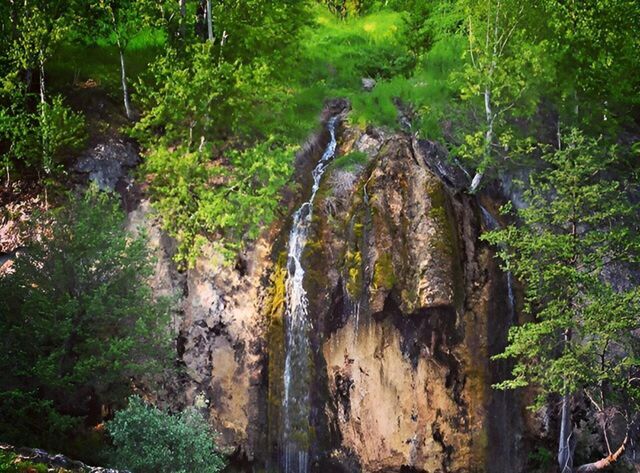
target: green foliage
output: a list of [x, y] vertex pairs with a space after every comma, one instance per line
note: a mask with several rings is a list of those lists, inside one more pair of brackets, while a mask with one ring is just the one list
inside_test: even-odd
[[[295, 46], [306, 8], [305, 2], [245, 2], [241, 10], [224, 2], [213, 2], [214, 41], [201, 41], [199, 37], [186, 36], [186, 41], [174, 41], [153, 64], [139, 85], [136, 97], [144, 110], [142, 118], [133, 129], [133, 134], [149, 148], [145, 171], [151, 174], [151, 192], [166, 228], [179, 242], [178, 260], [193, 264], [202, 243], [209, 237], [219, 237], [219, 247], [229, 256], [247, 240], [257, 237], [260, 228], [271, 221], [275, 214], [280, 190], [289, 177], [292, 158], [289, 135], [302, 128], [292, 106], [283, 104], [292, 94], [280, 81], [293, 66], [288, 51]], [[239, 150], [226, 150], [223, 158], [211, 155], [220, 152], [216, 144], [228, 138]]]
[[514, 139], [511, 126], [511, 118], [517, 116], [530, 116], [535, 112], [538, 98], [534, 85], [543, 71], [540, 43], [528, 42], [526, 20], [538, 14], [535, 4], [526, 6], [516, 1], [505, 1], [465, 0], [458, 3], [465, 22], [463, 30], [468, 44], [465, 50], [465, 67], [460, 73], [461, 84], [460, 95], [463, 100], [469, 101], [477, 116], [484, 117], [468, 130], [458, 155], [467, 161], [480, 176], [496, 165], [500, 151], [509, 150]]
[[199, 248], [206, 237], [215, 237], [220, 247], [229, 257], [245, 239], [255, 239], [262, 228], [273, 220], [277, 213], [280, 191], [290, 175], [293, 152], [292, 148], [282, 148], [272, 141], [266, 141], [256, 146], [241, 151], [229, 150], [223, 159], [211, 163], [205, 152], [190, 152], [182, 148], [171, 151], [165, 148], [158, 148], [149, 154], [144, 164], [144, 171], [150, 174], [155, 207], [159, 212], [165, 227], [179, 242], [178, 260], [191, 265], [195, 263]]
[[[56, 409], [53, 401], [42, 397], [36, 388], [21, 387], [18, 381], [2, 383], [0, 394], [0, 417], [2, 424], [0, 430], [3, 440], [19, 445], [32, 445], [53, 447], [57, 449], [66, 448], [64, 444], [71, 434], [81, 427], [81, 420], [77, 417], [63, 413]], [[19, 364], [22, 360], [16, 360]]]
[[341, 156], [335, 158], [332, 162], [332, 167], [335, 169], [341, 169], [347, 171], [354, 171], [358, 168], [360, 168], [367, 163], [369, 158], [367, 154], [362, 152], [354, 151]]
[[34, 463], [33, 462], [20, 460], [16, 454], [0, 450], [0, 471], [7, 473], [47, 473], [48, 469], [46, 465]]
[[411, 60], [408, 56], [408, 52], [397, 40], [403, 29], [403, 18], [401, 14], [385, 11], [337, 24], [334, 19], [321, 11], [317, 11], [316, 27], [307, 31], [302, 41], [302, 57], [308, 64], [304, 69], [304, 76], [300, 78], [303, 84], [311, 84], [320, 81], [330, 89], [356, 89], [345, 92], [354, 93], [359, 89], [361, 77], [388, 78], [411, 71]]
[[634, 377], [639, 367], [638, 348], [633, 332], [639, 328], [640, 292], [636, 286], [626, 289], [613, 287], [606, 276], [608, 264], [638, 264], [640, 260], [640, 240], [637, 222], [638, 206], [631, 203], [629, 197], [632, 190], [625, 181], [608, 178], [607, 171], [617, 159], [617, 151], [574, 130], [567, 136], [562, 149], [542, 156], [548, 167], [532, 177], [525, 195], [528, 206], [517, 213], [522, 224], [486, 234], [483, 238], [495, 244], [504, 245], [499, 252], [506, 266], [526, 286], [525, 309], [536, 320], [511, 329], [508, 348], [497, 358], [515, 358], [512, 379], [499, 383], [498, 388], [509, 389], [530, 385], [540, 388], [540, 403], [549, 394], [585, 393], [593, 399], [598, 411], [604, 413], [611, 405], [623, 413], [635, 413], [640, 405], [640, 392]]
[[365, 10], [367, 1], [363, 0], [321, 0], [321, 3], [325, 5], [332, 14], [343, 20], [349, 17], [358, 16]]
[[90, 43], [96, 42], [113, 45], [126, 50], [131, 42], [144, 28], [154, 26], [161, 14], [162, 2], [157, 2], [146, 0], [99, 0], [95, 2], [80, 3], [77, 7], [77, 13], [82, 16], [76, 24], [76, 35]]
[[[215, 43], [218, 47], [220, 58], [231, 63], [240, 62], [247, 65], [257, 60], [269, 63], [274, 67], [287, 65], [283, 72], [290, 72], [290, 68], [298, 66], [297, 58], [291, 56], [297, 52], [300, 32], [309, 19], [308, 3], [304, 1], [283, 1], [277, 2], [261, 0], [244, 0], [240, 9], [236, 0], [212, 0], [212, 12], [215, 20], [213, 26]], [[222, 41], [226, 31], [226, 41]]]
[[44, 169], [47, 173], [57, 164], [68, 158], [71, 153], [79, 151], [84, 146], [86, 139], [86, 130], [84, 117], [79, 113], [74, 112], [64, 105], [60, 96], [54, 96], [49, 103], [45, 102], [39, 105], [39, 115], [40, 120], [39, 127], [42, 138], [43, 148], [42, 152]]
[[3, 155], [4, 165], [16, 169], [32, 168], [38, 171], [43, 171], [49, 174], [58, 169], [68, 158], [70, 154], [77, 151], [84, 145], [86, 138], [86, 129], [83, 116], [70, 110], [63, 102], [60, 96], [53, 97], [51, 101], [38, 104], [37, 109], [32, 113], [25, 110], [21, 104], [27, 97], [16, 91], [11, 92], [6, 90], [4, 95], [0, 89], [0, 99], [5, 98], [8, 106], [0, 110], [0, 142], [6, 141], [9, 145], [7, 153]]
[[15, 271], [0, 278], [0, 297], [3, 301], [0, 319], [0, 330], [4, 335], [1, 342], [0, 367], [5, 374], [0, 382], [0, 434], [5, 441], [64, 449], [67, 436], [98, 402], [109, 404], [119, 400], [129, 391], [131, 379], [151, 376], [163, 370], [169, 360], [170, 335], [166, 329], [169, 313], [169, 301], [154, 299], [146, 280], [152, 270], [144, 236], [133, 237], [123, 229], [124, 218], [117, 199], [92, 187], [83, 197], [73, 197], [69, 205], [48, 215], [47, 230], [42, 241], [33, 243], [14, 263]]
[[[49, 85], [57, 90], [64, 90], [72, 86], [92, 80], [102, 89], [107, 91], [113, 97], [120, 100], [121, 90], [121, 75], [118, 50], [112, 41], [106, 41], [93, 37], [87, 45], [88, 38], [75, 40], [71, 39], [65, 42], [55, 49], [48, 64]], [[127, 74], [133, 84], [142, 74], [147, 72], [151, 63], [164, 51], [165, 39], [162, 30], [148, 28], [144, 28], [130, 39], [127, 49]]]
[[[85, 134], [83, 118], [65, 106], [60, 95], [50, 98], [46, 95], [45, 78], [45, 65], [69, 24], [69, 12], [61, 6], [60, 2], [11, 2], [0, 7], [0, 29], [3, 37], [0, 41], [0, 148], [3, 152], [0, 159], [9, 180], [11, 170], [24, 171], [27, 167], [49, 175], [73, 151], [82, 145]], [[40, 79], [39, 96], [32, 92], [36, 79]]]
[[542, 11], [540, 17], [545, 19], [540, 26], [540, 34], [546, 39], [545, 50], [540, 53], [553, 61], [554, 68], [548, 68], [548, 94], [553, 96], [565, 122], [577, 124], [598, 130], [619, 126], [629, 119], [640, 104], [638, 90], [640, 83], [640, 59], [637, 53], [640, 43], [640, 4], [632, 0], [594, 0], [583, 2], [567, 2], [547, 1], [541, 2]]
[[215, 47], [208, 42], [187, 47], [186, 52], [170, 49], [152, 65], [147, 80], [139, 84], [138, 101], [146, 111], [135, 127], [133, 134], [147, 142], [156, 139], [158, 131], [162, 142], [171, 143], [184, 143], [189, 148], [198, 144], [202, 138], [207, 141], [222, 138], [234, 133], [252, 136], [261, 133], [257, 121], [266, 116], [266, 108], [270, 106], [270, 99], [274, 97], [273, 89], [268, 85], [269, 67], [263, 63], [256, 63], [246, 66], [239, 63], [220, 62], [215, 53]]
[[529, 463], [533, 469], [532, 472], [538, 472], [543, 473], [548, 471], [552, 466], [554, 462], [554, 456], [551, 451], [544, 447], [539, 447], [533, 452], [529, 453]]
[[117, 412], [114, 418], [105, 425], [115, 447], [113, 457], [115, 466], [137, 473], [189, 473], [193, 472], [212, 473], [220, 472], [225, 466], [224, 456], [217, 450], [214, 441], [215, 435], [201, 414], [193, 408], [174, 415], [164, 412], [146, 403], [139, 396], [132, 396], [126, 409]]

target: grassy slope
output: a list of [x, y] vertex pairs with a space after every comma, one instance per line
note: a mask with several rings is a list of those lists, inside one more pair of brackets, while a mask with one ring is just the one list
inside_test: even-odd
[[[273, 91], [260, 103], [246, 109], [252, 116], [237, 118], [257, 125], [238, 141], [252, 161], [272, 162], [267, 159], [279, 153], [288, 164], [292, 159], [274, 148], [280, 145], [284, 151], [291, 149], [288, 145], [301, 143], [315, 127], [325, 99], [336, 97], [348, 97], [354, 107], [350, 118], [357, 126], [383, 125], [393, 129], [398, 128], [396, 98], [411, 107], [412, 128], [424, 137], [437, 138], [441, 136], [441, 124], [454, 94], [452, 85], [449, 81], [450, 72], [459, 65], [460, 49], [455, 43], [438, 43], [426, 57], [417, 57], [406, 38], [407, 14], [386, 10], [343, 21], [339, 20], [322, 7], [318, 6], [312, 10], [313, 22], [301, 32], [301, 43], [284, 64], [272, 64], [274, 71], [269, 83]], [[108, 136], [122, 133], [129, 125], [123, 116], [120, 82], [119, 58], [115, 48], [108, 44], [89, 45], [62, 44], [48, 65], [50, 88], [65, 94], [75, 108], [87, 114], [92, 142], [102, 141]], [[193, 214], [198, 212], [211, 221], [212, 209], [218, 206], [207, 179], [183, 181], [184, 156], [160, 150], [155, 165], [172, 170], [167, 173], [168, 183], [152, 182], [150, 186], [170, 193], [156, 195], [158, 208], [168, 208], [187, 222], [193, 222]], [[127, 68], [135, 106], [135, 86], [156, 56], [163, 53], [165, 39], [159, 32], [147, 30], [134, 38], [127, 50]], [[225, 224], [206, 225], [198, 221], [186, 229], [181, 223], [174, 236], [186, 233], [196, 239], [219, 230], [234, 230], [236, 213], [224, 218]], [[196, 197], [190, 205], [180, 205], [169, 198], [176, 191], [176, 186]], [[364, 92], [360, 80], [365, 77], [375, 78], [378, 83], [372, 92]], [[195, 165], [198, 175], [208, 176], [209, 160], [205, 158]], [[259, 187], [250, 191], [262, 198], [267, 198]], [[287, 166], [281, 166], [278, 173], [286, 173]], [[241, 229], [247, 222], [239, 221], [236, 225]], [[259, 147], [268, 142], [268, 150]], [[149, 157], [145, 163], [153, 163]]]
[[[284, 79], [292, 92], [290, 116], [284, 121], [293, 125], [289, 129], [297, 131], [291, 135], [299, 139], [300, 132], [307, 133], [313, 126], [324, 99], [337, 96], [348, 97], [353, 105], [352, 122], [362, 127], [371, 124], [397, 128], [397, 109], [393, 100], [397, 98], [406, 104], [410, 104], [414, 112], [414, 129], [426, 137], [437, 138], [441, 136], [440, 125], [455, 94], [455, 88], [450, 78], [452, 72], [461, 65], [461, 45], [453, 40], [436, 43], [433, 49], [424, 57], [418, 58], [414, 56], [404, 34], [406, 14], [392, 11], [381, 11], [358, 18], [340, 21], [322, 8], [315, 8], [315, 24], [304, 32], [297, 73]], [[365, 77], [375, 78], [378, 83], [372, 92], [362, 91], [361, 79]]]
[[[119, 57], [117, 48], [113, 45], [103, 41], [99, 41], [95, 44], [81, 44], [65, 43], [59, 46], [47, 66], [47, 70], [50, 81], [50, 86], [57, 90], [67, 90], [71, 87], [91, 81], [103, 88], [116, 98], [120, 98], [121, 90]], [[126, 66], [130, 84], [134, 84], [139, 76], [147, 69], [148, 65], [162, 49], [165, 39], [160, 32], [148, 29], [142, 31], [132, 39], [125, 52]]]

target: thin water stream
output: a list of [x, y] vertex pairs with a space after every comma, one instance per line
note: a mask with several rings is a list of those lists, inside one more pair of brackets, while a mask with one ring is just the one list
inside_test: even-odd
[[284, 473], [307, 473], [309, 461], [309, 448], [311, 440], [309, 418], [311, 410], [310, 401], [310, 392], [312, 365], [312, 356], [309, 335], [312, 325], [308, 312], [308, 301], [306, 292], [303, 286], [305, 271], [301, 263], [302, 255], [308, 239], [308, 233], [312, 220], [314, 202], [323, 175], [335, 155], [336, 145], [336, 132], [337, 117], [332, 117], [327, 123], [330, 140], [321, 158], [312, 173], [313, 185], [310, 197], [295, 213], [289, 238], [287, 266], [285, 327], [286, 332], [285, 343], [284, 396], [282, 409], [283, 423], [282, 456], [281, 460]]
[[[513, 287], [513, 275], [509, 270], [506, 274], [507, 292], [508, 303], [510, 320], [512, 324], [516, 323], [515, 297]], [[485, 223], [489, 230], [495, 230], [500, 228], [500, 225], [490, 212], [486, 208], [481, 205], [480, 207]]]

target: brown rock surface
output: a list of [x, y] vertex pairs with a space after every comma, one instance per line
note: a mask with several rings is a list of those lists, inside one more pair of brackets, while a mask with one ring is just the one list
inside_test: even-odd
[[[314, 351], [311, 471], [417, 472], [520, 472], [523, 459], [519, 449], [521, 409], [513, 396], [490, 389], [505, 374], [505, 367], [489, 361], [504, 346], [509, 322], [504, 281], [487, 246], [479, 242], [480, 214], [474, 198], [457, 193], [427, 166], [424, 148], [414, 153], [415, 142], [403, 135], [390, 135], [377, 130], [345, 129], [338, 154], [359, 150], [369, 157], [357, 166], [328, 169], [316, 200], [314, 219], [303, 260], [314, 333], [310, 334]], [[273, 244], [262, 241], [245, 255], [246, 269], [226, 267], [212, 246], [205, 249], [194, 268], [181, 275], [171, 264], [172, 243], [151, 227], [151, 242], [159, 256], [155, 285], [159, 291], [179, 291], [181, 299], [174, 329], [178, 335], [178, 354], [187, 374], [160, 396], [177, 406], [206, 402], [211, 421], [221, 435], [221, 443], [262, 464], [274, 466], [273, 444], [278, 441], [277, 411], [280, 405], [282, 356], [282, 250], [286, 247], [287, 227]], [[317, 145], [305, 159], [317, 153]]]
[[[342, 152], [365, 149], [371, 158], [358, 172], [349, 201], [337, 207], [317, 204], [319, 208], [337, 209], [330, 215], [318, 216], [315, 226], [318, 239], [308, 252], [307, 267], [312, 267], [319, 280], [309, 282], [309, 296], [318, 327], [324, 327], [321, 364], [325, 366], [329, 397], [324, 403], [327, 429], [337, 428], [339, 435], [333, 435], [333, 457], [344, 465], [355, 458], [363, 472], [393, 472], [408, 468], [424, 472], [518, 471], [519, 404], [510, 396], [492, 390], [490, 386], [502, 373], [488, 359], [502, 348], [509, 324], [502, 277], [487, 246], [478, 243], [480, 225], [478, 207], [471, 197], [453, 194], [413, 151], [412, 142], [404, 136], [349, 132], [343, 143]], [[331, 176], [325, 182], [321, 199], [332, 200]], [[323, 429], [319, 419], [316, 429]]]
[[179, 362], [184, 368], [184, 374], [177, 379], [166, 380], [165, 389], [157, 393], [157, 402], [176, 408], [195, 405], [206, 411], [213, 426], [220, 434], [218, 442], [221, 447], [236, 449], [251, 458], [253, 454], [250, 439], [257, 434], [255, 421], [259, 404], [258, 395], [261, 363], [260, 338], [262, 325], [258, 308], [259, 277], [267, 260], [268, 248], [263, 241], [256, 244], [248, 255], [249, 265], [241, 271], [226, 263], [212, 245], [207, 245], [193, 268], [183, 272], [178, 272], [172, 258], [175, 253], [175, 243], [161, 231], [148, 202], [144, 199], [137, 208], [129, 213], [128, 226], [132, 230], [144, 228], [149, 238], [149, 245], [156, 259], [156, 268], [151, 284], [158, 295], [174, 295], [177, 299], [173, 329], [177, 339], [177, 353]]

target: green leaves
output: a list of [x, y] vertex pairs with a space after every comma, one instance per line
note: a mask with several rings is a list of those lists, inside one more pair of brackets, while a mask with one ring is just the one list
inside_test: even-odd
[[220, 472], [226, 465], [224, 458], [214, 445], [215, 434], [201, 414], [194, 408], [188, 409], [179, 414], [170, 415], [146, 403], [138, 396], [132, 396], [126, 409], [117, 412], [113, 420], [106, 424], [107, 430], [112, 439], [114, 446], [113, 458], [116, 466], [139, 473], [189, 473], [193, 472], [212, 473]]
[[204, 152], [189, 152], [182, 148], [171, 151], [160, 148], [150, 154], [144, 164], [144, 170], [151, 176], [154, 205], [163, 221], [163, 225], [178, 241], [178, 260], [189, 265], [193, 265], [199, 253], [200, 246], [208, 237], [216, 241], [219, 248], [228, 256], [232, 256], [246, 240], [255, 239], [261, 230], [272, 221], [278, 213], [278, 206], [281, 190], [289, 178], [293, 161], [293, 148], [283, 147], [271, 139], [254, 147], [243, 150], [229, 150], [224, 160], [209, 163]]
[[[15, 263], [15, 272], [0, 277], [0, 298], [4, 301], [0, 317], [0, 329], [5, 335], [1, 343], [0, 369], [9, 374], [0, 381], [0, 396], [21, 393], [25, 403], [17, 410], [48, 409], [53, 423], [57, 418], [74, 420], [88, 414], [90, 399], [96, 397], [106, 404], [117, 401], [129, 388], [131, 378], [157, 374], [169, 360], [170, 335], [166, 330], [169, 314], [169, 301], [154, 298], [146, 281], [151, 269], [144, 236], [134, 238], [123, 229], [124, 218], [117, 199], [92, 187], [83, 197], [74, 197], [68, 206], [48, 216], [50, 223], [44, 240], [33, 244]], [[20, 439], [24, 443], [38, 443], [39, 434], [25, 426], [22, 436], [32, 436], [31, 440]], [[71, 424], [49, 425], [45, 416], [44, 427], [63, 434]], [[10, 426], [11, 412], [1, 411], [0, 426]], [[0, 427], [2, 435], [13, 435], [4, 427]], [[64, 436], [50, 441], [64, 442]]]
[[[608, 279], [608, 269], [613, 265], [640, 263], [640, 236], [637, 220], [639, 207], [631, 202], [626, 182], [612, 178], [611, 165], [617, 161], [616, 148], [606, 148], [601, 141], [587, 138], [577, 130], [572, 130], [564, 139], [563, 148], [543, 155], [546, 168], [531, 176], [529, 186], [524, 195], [528, 206], [517, 211], [518, 224], [483, 235], [483, 239], [501, 247], [500, 257], [525, 287], [526, 310], [535, 321], [511, 328], [508, 348], [496, 358], [515, 358], [513, 378], [498, 385], [502, 390], [531, 385], [539, 387], [541, 395], [598, 391], [597, 399], [602, 399], [602, 409], [623, 399], [627, 410], [632, 411], [640, 406], [638, 391], [630, 380], [639, 367], [637, 356], [639, 345], [632, 333], [640, 327], [640, 290], [636, 287], [626, 289], [614, 286]], [[615, 266], [619, 272], [625, 267]]]

